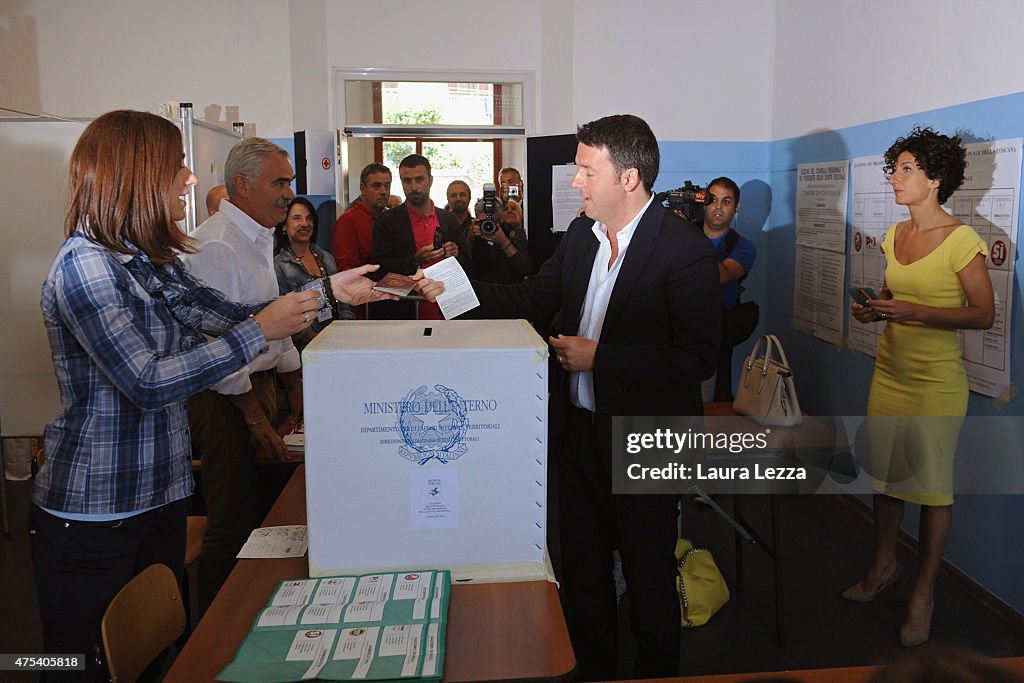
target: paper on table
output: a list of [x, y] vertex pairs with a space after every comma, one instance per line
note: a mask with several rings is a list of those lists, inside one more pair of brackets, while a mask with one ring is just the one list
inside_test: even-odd
[[424, 269], [424, 275], [430, 279], [443, 282], [446, 290], [437, 298], [437, 302], [446, 320], [450, 319], [475, 308], [480, 305], [479, 301], [465, 271], [455, 257], [448, 257], [435, 264]]
[[239, 552], [237, 558], [247, 559], [260, 558], [298, 557], [305, 555], [307, 548], [307, 525], [288, 525], [286, 526], [266, 527], [254, 529], [246, 542]]
[[289, 454], [304, 454], [304, 423], [299, 423], [292, 432], [284, 436], [283, 439]]

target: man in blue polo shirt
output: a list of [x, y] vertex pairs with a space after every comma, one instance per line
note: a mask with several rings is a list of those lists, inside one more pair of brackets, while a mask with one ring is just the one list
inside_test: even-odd
[[[708, 184], [708, 203], [705, 208], [703, 228], [705, 235], [711, 240], [717, 254], [723, 306], [727, 310], [734, 308], [739, 302], [741, 281], [746, 277], [753, 265], [756, 257], [756, 250], [754, 242], [730, 229], [733, 218], [740, 207], [740, 189], [734, 181], [727, 177], [718, 177]], [[716, 375], [702, 383], [702, 393], [705, 401], [732, 401], [732, 346], [723, 336], [720, 348]], [[735, 233], [738, 239], [728, 237], [730, 232]]]

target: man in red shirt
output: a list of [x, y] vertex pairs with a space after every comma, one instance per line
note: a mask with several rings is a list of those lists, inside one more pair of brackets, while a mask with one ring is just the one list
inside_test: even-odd
[[371, 163], [364, 168], [360, 175], [360, 197], [352, 207], [338, 218], [335, 224], [332, 241], [333, 245], [333, 255], [340, 270], [350, 269], [370, 262], [372, 247], [373, 227], [376, 217], [388, 206], [392, 177], [391, 171], [384, 165], [377, 163]]
[[[379, 215], [374, 224], [373, 245], [370, 261], [381, 266], [375, 275], [381, 276], [389, 272], [411, 275], [418, 269], [451, 256], [457, 257], [464, 270], [470, 271], [469, 254], [465, 236], [458, 221], [451, 213], [435, 206], [430, 197], [430, 191], [433, 180], [429, 161], [421, 155], [411, 154], [399, 163], [399, 174], [406, 198], [403, 204]], [[411, 307], [386, 302], [374, 308], [381, 313], [375, 317], [411, 318], [417, 315]], [[440, 319], [440, 311], [436, 304], [424, 303], [419, 307], [418, 316], [423, 319]]]

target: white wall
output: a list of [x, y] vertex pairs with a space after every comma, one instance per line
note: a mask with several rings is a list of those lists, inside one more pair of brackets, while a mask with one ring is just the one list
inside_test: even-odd
[[4, 64], [0, 69], [0, 105], [73, 117], [92, 117], [116, 108], [152, 110], [166, 100], [192, 101], [198, 119], [208, 114], [229, 125], [228, 108], [236, 108], [239, 119], [256, 123], [255, 133], [267, 136], [288, 135], [292, 132], [291, 80], [289, 38], [289, 3], [285, 0], [176, 0], [172, 2], [141, 2], [137, 0], [4, 0], [0, 16], [0, 49]]
[[[630, 4], [612, 0], [519, 0], [513, 16], [485, 12], [477, 1], [463, 0], [401, 5], [401, 12], [388, 15], [358, 0], [329, 0], [326, 5], [327, 61], [331, 67], [474, 71], [533, 71], [536, 84], [533, 134], [544, 135], [574, 132], [576, 124], [611, 113], [633, 112], [648, 119], [659, 138], [697, 140], [767, 140], [769, 135], [774, 13], [774, 2], [702, 0], [681, 3], [670, 0], [651, 0]], [[489, 18], [495, 30], [481, 31], [474, 27]]]
[[573, 113], [573, 107], [575, 88], [573, 54], [574, 49], [573, 26], [574, 3], [570, 0], [558, 0], [540, 3], [539, 28], [541, 70], [537, 73], [537, 135], [555, 135], [575, 132], [576, 122]]
[[[289, 0], [290, 61], [290, 88], [294, 130], [330, 130], [330, 90], [327, 51], [326, 0]], [[280, 131], [277, 136], [286, 136], [289, 131]]]
[[173, 3], [138, 2], [134, 0], [4, 0], [0, 25], [0, 105], [67, 116], [94, 116], [118, 106], [151, 110], [166, 100], [192, 101], [200, 118], [212, 104], [210, 115], [225, 123], [236, 117], [255, 123], [257, 135], [283, 137], [298, 129], [333, 126], [331, 68], [377, 67], [392, 70], [530, 72], [535, 79], [532, 134], [547, 135], [574, 132], [576, 124], [609, 113], [634, 112], [647, 118], [661, 139], [706, 140], [768, 140], [769, 135], [775, 1], [749, 0], [647, 0], [629, 5], [613, 0], [517, 0], [512, 14], [474, 0], [438, 0], [428, 3], [402, 3], [389, 10], [357, 0], [179, 0]]
[[[171, 4], [128, 0], [3, 0], [0, 11], [0, 105], [70, 116], [92, 116], [117, 107], [152, 109], [164, 100], [192, 100], [200, 117], [210, 105], [221, 122], [235, 118], [222, 110], [232, 106], [264, 136], [287, 136], [297, 128], [324, 128], [332, 125], [330, 69], [370, 66], [441, 71], [529, 71], [535, 76], [534, 135], [572, 133], [576, 124], [608, 113], [630, 111], [646, 117], [662, 140], [761, 141], [795, 136], [823, 127], [836, 128], [1024, 90], [1024, 43], [1017, 34], [1024, 21], [1024, 1], [991, 0], [974, 11], [954, 0], [863, 0], [854, 4], [808, 0], [640, 0], [518, 0], [511, 15], [473, 0], [438, 0], [428, 3], [400, 3], [389, 9], [356, 0], [179, 0]], [[476, 28], [490, 20], [492, 32]]]
[[1024, 43], [1020, 35], [1024, 22], [1024, 3], [1019, 0], [994, 0], [975, 4], [954, 0], [860, 0], [856, 2], [821, 2], [817, 0], [777, 0], [772, 139], [795, 137], [820, 128], [840, 128], [982, 99], [1024, 91]]
[[[432, 2], [397, 4], [392, 12], [360, 0], [329, 0], [326, 5], [327, 63], [329, 67], [346, 70], [371, 67], [397, 71], [473, 72], [530, 71], [537, 75], [542, 71], [540, 37], [542, 33], [542, 4], [540, 0], [520, 0], [508, 6], [515, 9], [514, 14], [501, 15], [501, 4], [482, 4], [474, 0], [447, 0]], [[540, 119], [535, 98], [534, 119]], [[568, 0], [554, 0], [555, 5]]]
[[713, 140], [762, 141], [770, 139], [770, 112], [773, 51], [774, 1], [742, 0], [717, 1], [713, 0], [647, 0], [631, 3], [616, 0], [575, 0], [573, 47], [574, 81], [574, 119], [582, 122], [613, 113], [634, 113], [646, 119], [660, 140]]

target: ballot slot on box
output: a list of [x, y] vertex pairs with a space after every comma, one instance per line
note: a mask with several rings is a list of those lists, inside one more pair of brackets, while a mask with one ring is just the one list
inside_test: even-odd
[[450, 569], [455, 580], [525, 580], [551, 578], [546, 551], [547, 405], [547, 345], [524, 320], [480, 321], [346, 321], [331, 323], [303, 352], [306, 468], [310, 576], [322, 576], [400, 568]]

